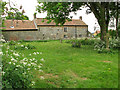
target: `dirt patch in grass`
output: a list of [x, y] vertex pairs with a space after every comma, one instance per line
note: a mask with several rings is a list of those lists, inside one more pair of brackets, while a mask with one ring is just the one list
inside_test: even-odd
[[58, 75], [53, 75], [52, 73], [44, 74], [46, 73], [43, 74], [38, 76], [39, 79], [42, 75], [45, 79], [54, 78], [58, 78]]
[[50, 73], [48, 74], [43, 75], [47, 78], [58, 78], [58, 75], [54, 75]]
[[82, 80], [87, 80], [87, 78], [79, 78]]
[[82, 80], [86, 80], [89, 79], [85, 77], [81, 77], [77, 75], [77, 74], [72, 71], [67, 71], [65, 74], [73, 78], [73, 79]]
[[111, 61], [102, 61], [106, 63], [111, 63]]
[[96, 61], [99, 62], [111, 63], [113, 61]]

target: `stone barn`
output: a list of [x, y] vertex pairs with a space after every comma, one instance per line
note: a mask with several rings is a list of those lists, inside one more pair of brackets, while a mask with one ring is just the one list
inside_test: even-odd
[[87, 25], [82, 21], [82, 17], [81, 19], [72, 19], [72, 21], [68, 21], [62, 26], [55, 26], [57, 25], [53, 22], [52, 22], [48, 24], [46, 19], [45, 18], [43, 23], [42, 20], [43, 22], [43, 18], [36, 18], [32, 21], [28, 20], [5, 20], [5, 26], [7, 26], [3, 28], [2, 33], [5, 38], [5, 40], [9, 41], [12, 40], [31, 40], [29, 41], [36, 40], [49, 40], [66, 39], [70, 39], [86, 37], [88, 36], [88, 25]]

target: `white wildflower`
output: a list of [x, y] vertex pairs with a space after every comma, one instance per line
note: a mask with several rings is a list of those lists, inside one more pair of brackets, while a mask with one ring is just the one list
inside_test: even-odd
[[20, 65], [16, 65], [16, 67], [22, 67]]
[[15, 65], [15, 63], [12, 64]]
[[31, 63], [33, 65], [37, 65], [35, 63]]
[[28, 47], [24, 47], [27, 49], [28, 49]]
[[43, 64], [40, 63], [41, 67]]
[[16, 56], [21, 56], [17, 53], [12, 53]]
[[21, 45], [21, 47], [24, 47], [24, 45]]
[[36, 55], [36, 52], [32, 53], [35, 55]]
[[3, 67], [0, 67], [0, 71], [2, 68]]
[[0, 45], [1, 48], [3, 45]]
[[28, 63], [24, 62], [22, 63], [25, 65]]
[[35, 85], [35, 83], [36, 82], [32, 81], [32, 85]]
[[32, 59], [29, 60], [32, 61]]
[[0, 52], [0, 55], [3, 55], [3, 52]]
[[32, 59], [35, 60], [35, 58]]
[[41, 66], [38, 66], [38, 68], [41, 68]]
[[39, 53], [42, 54], [42, 52]]
[[31, 56], [31, 54], [28, 55]]
[[43, 72], [43, 70], [39, 70], [39, 72]]
[[31, 66], [31, 64], [28, 64], [28, 66]]
[[7, 42], [3, 39], [0, 40], [2, 42]]
[[41, 79], [43, 79], [41, 80], [45, 79], [42, 75], [40, 78]]
[[11, 61], [12, 61], [16, 60], [12, 57]]
[[41, 60], [42, 61], [44, 61], [43, 57]]
[[36, 53], [39, 54], [39, 52]]
[[27, 72], [22, 73], [25, 75], [26, 73]]
[[4, 71], [1, 72], [4, 76], [5, 72]]
[[7, 63], [10, 64], [11, 64], [11, 62]]
[[30, 70], [30, 68], [26, 69], [29, 70]]

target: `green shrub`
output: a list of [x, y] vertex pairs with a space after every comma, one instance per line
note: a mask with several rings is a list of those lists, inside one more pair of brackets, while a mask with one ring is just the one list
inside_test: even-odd
[[104, 41], [101, 41], [95, 42], [94, 46], [94, 50], [97, 50], [99, 54], [100, 53], [113, 53], [112, 49], [113, 50], [114, 49], [118, 49], [120, 46], [120, 41], [117, 39], [113, 39], [109, 41], [109, 50], [106, 49], [106, 46]]
[[65, 43], [69, 43], [78, 42], [78, 41], [83, 45], [94, 45], [94, 43], [98, 40], [90, 39], [84, 38], [86, 39], [74, 40], [65, 40]]
[[91, 39], [89, 39], [85, 38], [87, 39], [80, 40], [82, 45], [94, 45], [95, 40]]
[[120, 42], [119, 37], [118, 39], [114, 39], [110, 40], [109, 45], [109, 47], [113, 49], [117, 49], [120, 48]]
[[18, 49], [22, 50], [29, 49], [36, 49], [35, 46], [28, 44], [26, 45], [18, 45], [14, 47], [14, 49]]
[[15, 45], [16, 43], [17, 42], [12, 40], [7, 43], [10, 45]]
[[76, 47], [80, 48], [81, 46], [81, 42], [79, 41], [73, 41], [72, 43], [72, 47]]
[[0, 68], [2, 68], [2, 85], [3, 89], [8, 88], [14, 88], [12, 89], [19, 88], [32, 88], [35, 83], [33, 80], [33, 75], [31, 71], [32, 70], [41, 70], [41, 65], [43, 65], [34, 58], [29, 59], [23, 56], [25, 55], [14, 50], [11, 50], [9, 45], [7, 44], [6, 43], [3, 47], [2, 62], [2, 66]]

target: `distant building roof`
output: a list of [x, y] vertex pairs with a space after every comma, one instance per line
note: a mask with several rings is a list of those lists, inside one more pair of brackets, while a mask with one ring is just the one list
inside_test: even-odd
[[12, 20], [14, 21], [10, 20], [5, 20], [4, 25], [5, 27], [1, 29], [10, 30], [25, 30], [30, 29], [28, 30], [32, 29], [36, 29], [34, 22], [35, 21], [25, 20]]
[[[72, 21], [66, 21], [64, 25], [75, 26], [75, 25], [80, 26], [89, 26], [87, 25], [80, 19], [72, 19]], [[43, 18], [37, 18], [36, 21], [37, 25], [44, 25], [42, 26], [49, 25], [56, 25], [55, 22], [52, 21], [51, 23], [47, 23], [48, 20], [46, 19], [43, 20]], [[45, 22], [42, 22], [43, 21]]]
[[[33, 21], [27, 20], [12, 20], [14, 21], [10, 20], [5, 20], [4, 25], [4, 26], [6, 26], [1, 29], [8, 30], [30, 30], [37, 29], [37, 25], [45, 26], [48, 25], [46, 26], [53, 25], [55, 26], [56, 24], [52, 21], [51, 23], [47, 23], [48, 20], [46, 19], [45, 18], [43, 23], [42, 20], [43, 22], [43, 18], [39, 18], [35, 19], [35, 23], [33, 19]], [[76, 26], [74, 25], [79, 26], [89, 26], [87, 25], [80, 19], [72, 19], [72, 21], [66, 21], [64, 25], [71, 26]]]

